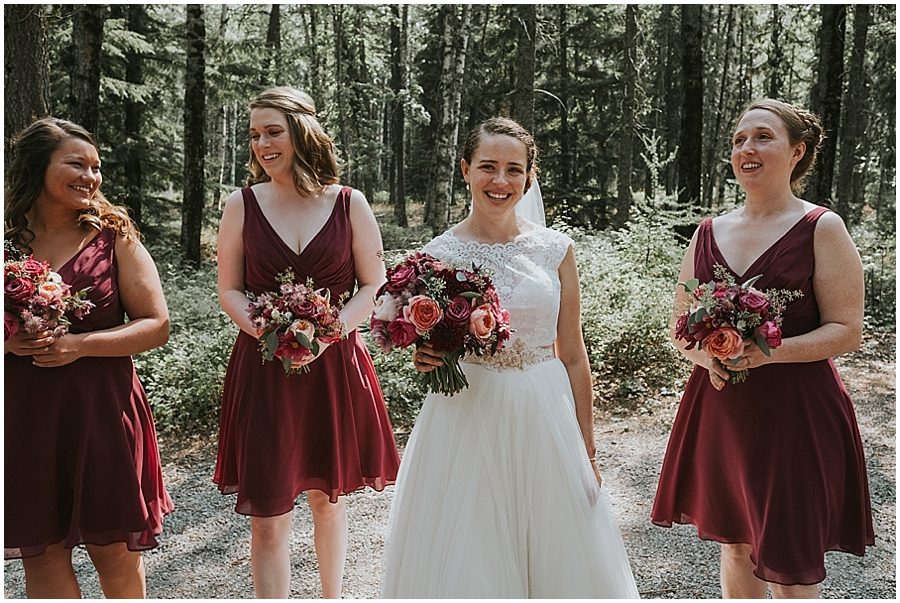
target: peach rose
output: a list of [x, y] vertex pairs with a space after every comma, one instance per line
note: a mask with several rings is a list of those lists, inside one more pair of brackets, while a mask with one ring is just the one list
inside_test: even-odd
[[484, 304], [475, 308], [472, 312], [469, 318], [469, 332], [478, 339], [485, 340], [489, 338], [495, 327], [495, 320], [489, 304]]
[[717, 358], [724, 363], [726, 360], [739, 358], [742, 354], [744, 349], [744, 343], [739, 331], [729, 327], [723, 327], [713, 331], [705, 341], [706, 352], [711, 356]]
[[416, 331], [419, 335], [423, 335], [432, 329], [443, 317], [443, 312], [436, 302], [424, 295], [418, 295], [409, 299], [408, 303], [403, 309], [403, 318], [415, 327]]
[[301, 319], [296, 321], [290, 326], [289, 330], [294, 332], [295, 336], [298, 334], [303, 334], [311, 342], [315, 335], [315, 325], [311, 322], [305, 319]]
[[64, 293], [63, 286], [58, 283], [50, 281], [48, 281], [41, 284], [39, 288], [39, 295], [49, 302], [51, 302], [62, 299]]

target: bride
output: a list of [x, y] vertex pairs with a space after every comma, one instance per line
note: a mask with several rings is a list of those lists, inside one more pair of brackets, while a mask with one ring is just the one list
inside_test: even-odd
[[[534, 176], [537, 152], [532, 136], [514, 120], [492, 117], [469, 134], [460, 167], [473, 196], [472, 213], [458, 225], [431, 241], [422, 251], [450, 263], [490, 267], [502, 306], [509, 311], [513, 336], [495, 356], [467, 357], [462, 365], [470, 386], [453, 397], [431, 394], [425, 400], [403, 457], [393, 502], [382, 596], [389, 598], [638, 598], [638, 593], [594, 456], [592, 385], [588, 359], [581, 332], [579, 283], [571, 238], [543, 226], [543, 211]], [[441, 364], [440, 355], [426, 345], [414, 354], [415, 367], [424, 373]]]

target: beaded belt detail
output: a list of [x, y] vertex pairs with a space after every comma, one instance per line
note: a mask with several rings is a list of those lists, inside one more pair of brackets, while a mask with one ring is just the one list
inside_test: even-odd
[[517, 339], [511, 346], [502, 348], [493, 355], [486, 354], [481, 356], [473, 355], [468, 355], [463, 358], [462, 362], [478, 364], [494, 370], [515, 369], [520, 369], [555, 358], [554, 346], [538, 347], [527, 347], [522, 340]]

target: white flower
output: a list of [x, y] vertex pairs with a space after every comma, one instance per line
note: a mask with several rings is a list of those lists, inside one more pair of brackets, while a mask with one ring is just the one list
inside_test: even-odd
[[376, 299], [373, 315], [376, 319], [388, 322], [393, 321], [397, 316], [399, 312], [394, 299], [390, 294], [386, 293]]

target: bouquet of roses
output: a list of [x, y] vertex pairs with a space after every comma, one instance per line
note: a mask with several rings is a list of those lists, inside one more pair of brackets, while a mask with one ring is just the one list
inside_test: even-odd
[[345, 296], [342, 296], [337, 305], [331, 305], [329, 290], [315, 290], [311, 278], [304, 284], [294, 284], [294, 273], [289, 269], [275, 279], [280, 283], [279, 291], [263, 293], [257, 297], [248, 292], [251, 303], [247, 309], [253, 326], [257, 330], [260, 348], [264, 360], [280, 359], [287, 375], [310, 371], [308, 365], [292, 369], [292, 362], [318, 355], [321, 344], [330, 344], [346, 337], [345, 326], [341, 320], [340, 309]]
[[20, 327], [29, 335], [49, 330], [52, 338], [57, 339], [67, 334], [70, 324], [65, 312], [71, 312], [77, 319], [89, 313], [94, 304], [87, 299], [88, 287], [72, 295], [71, 289], [56, 272], [51, 271], [48, 263], [36, 260], [31, 256], [26, 257], [17, 250], [8, 239], [4, 241], [4, 342], [16, 334]]
[[473, 265], [470, 270], [452, 266], [426, 254], [415, 253], [387, 272], [387, 281], [378, 292], [370, 324], [372, 337], [385, 353], [414, 344], [418, 347], [427, 341], [435, 350], [443, 354], [443, 365], [419, 376], [429, 391], [452, 396], [469, 385], [459, 363], [464, 354], [493, 355], [510, 336], [508, 312], [500, 307], [496, 291], [487, 272]]
[[[789, 302], [803, 296], [802, 292], [770, 289], [763, 293], [752, 286], [762, 275], [750, 279], [741, 285], [737, 285], [732, 277], [724, 267], [716, 264], [714, 268], [714, 280], [701, 285], [697, 278], [681, 284], [691, 298], [690, 308], [678, 317], [675, 329], [675, 338], [689, 342], [686, 349], [691, 350], [695, 345], [710, 356], [735, 366], [743, 353], [746, 342], [754, 341], [765, 355], [770, 356], [770, 350], [781, 344], [781, 329], [783, 312]], [[746, 381], [748, 370], [731, 372], [731, 384]]]

